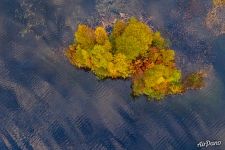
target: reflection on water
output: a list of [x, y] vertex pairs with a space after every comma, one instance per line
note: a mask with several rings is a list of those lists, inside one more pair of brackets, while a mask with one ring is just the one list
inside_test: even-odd
[[[197, 11], [199, 4], [193, 5], [194, 1], [184, 1], [178, 2], [174, 0], [168, 1], [157, 1], [143, 2], [143, 10], [147, 10], [145, 16], [151, 15], [156, 17], [151, 22], [156, 29], [160, 29], [167, 38], [171, 39], [173, 48], [184, 56], [184, 67], [196, 68], [193, 66], [209, 66], [209, 76], [206, 87], [199, 91], [190, 91], [182, 95], [171, 96], [160, 102], [147, 102], [145, 96], [133, 99], [130, 95], [130, 81], [114, 80], [98, 81], [93, 74], [73, 68], [63, 55], [63, 50], [72, 40], [73, 32], [79, 22], [96, 23], [97, 19], [93, 14], [97, 11], [94, 6], [99, 4], [89, 0], [85, 1], [79, 0], [53, 0], [48, 2], [40, 0], [32, 2], [27, 0], [15, 1], [2, 0], [0, 7], [0, 105], [0, 149], [82, 149], [180, 149], [195, 149], [198, 142], [206, 140], [222, 140], [222, 145], [216, 149], [224, 149], [225, 130], [224, 106], [225, 88], [224, 67], [225, 53], [223, 45], [225, 41], [223, 36], [217, 37], [205, 34], [206, 30], [201, 22], [205, 16], [205, 12], [209, 6], [205, 4]], [[136, 14], [139, 9], [125, 8], [128, 14], [133, 10], [132, 14]], [[26, 14], [27, 18], [20, 19], [18, 12]], [[107, 2], [113, 4], [123, 2], [119, 0]], [[25, 29], [31, 29], [22, 36], [21, 32]], [[126, 7], [136, 7], [132, 3]], [[29, 20], [29, 13], [34, 19]], [[135, 4], [135, 0], [126, 2], [131, 2]], [[185, 66], [186, 61], [191, 62]], [[206, 42], [209, 46], [205, 46]]]

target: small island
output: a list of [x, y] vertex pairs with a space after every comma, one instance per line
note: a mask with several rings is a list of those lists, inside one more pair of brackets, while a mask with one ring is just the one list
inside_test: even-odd
[[176, 67], [175, 58], [175, 51], [169, 48], [168, 42], [161, 35], [158, 31], [154, 32], [148, 25], [133, 17], [127, 20], [117, 20], [112, 27], [112, 31], [107, 31], [103, 26], [99, 26], [94, 29], [83, 24], [78, 25], [77, 31], [75, 33], [75, 38], [73, 43], [69, 47], [66, 52], [66, 56], [73, 65], [79, 68], [90, 70], [92, 72], [100, 79], [110, 78], [115, 79], [131, 79], [132, 83], [132, 94], [135, 96], [145, 95], [150, 99], [155, 99], [159, 100], [169, 95], [182, 93], [188, 89], [200, 89], [203, 85], [203, 74], [198, 72], [192, 73], [183, 79], [181, 71]]

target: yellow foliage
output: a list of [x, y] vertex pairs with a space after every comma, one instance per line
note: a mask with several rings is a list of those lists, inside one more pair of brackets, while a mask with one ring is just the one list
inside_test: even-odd
[[106, 40], [108, 40], [108, 36], [107, 33], [103, 27], [97, 27], [95, 31], [96, 41], [97, 43], [101, 45], [105, 44]]
[[120, 77], [125, 78], [129, 77], [131, 72], [130, 65], [129, 61], [127, 60], [126, 56], [120, 53], [115, 55], [114, 56], [113, 61], [112, 61], [108, 63], [108, 71], [110, 75], [112, 78], [116, 78]]
[[73, 58], [74, 63], [79, 67], [88, 68], [92, 67], [91, 66], [90, 58], [90, 54], [85, 50], [79, 47], [78, 46], [75, 54]]
[[128, 22], [126, 22], [119, 20], [114, 24], [112, 33], [108, 34], [103, 27], [96, 27], [95, 30], [85, 25], [79, 25], [77, 30], [75, 33], [75, 40], [69, 47], [66, 53], [66, 55], [72, 64], [80, 68], [89, 68], [99, 79], [108, 78], [132, 78], [133, 95], [146, 95], [150, 98], [160, 99], [167, 95], [181, 93], [185, 89], [183, 84], [187, 87], [199, 87], [203, 80], [197, 75], [190, 76], [184, 83], [181, 82], [181, 71], [176, 68], [175, 63], [175, 51], [168, 49], [164, 38], [160, 34], [160, 32], [153, 32], [151, 28], [146, 24], [134, 18], [130, 18]]
[[172, 94], [178, 94], [183, 92], [184, 91], [183, 86], [181, 83], [176, 83], [178, 84], [171, 84], [169, 87], [169, 93]]
[[126, 27], [127, 26], [125, 22], [120, 20], [116, 21], [116, 23], [114, 25], [112, 33], [113, 38], [116, 38], [121, 35], [124, 31], [124, 30]]
[[106, 40], [104, 44], [105, 45], [101, 45], [103, 46], [105, 50], [110, 51], [111, 51], [112, 47], [111, 42], [108, 40]]
[[120, 53], [119, 53], [115, 55], [114, 58], [113, 62], [118, 74], [117, 76], [120, 76], [124, 78], [129, 77], [131, 73], [130, 65], [130, 61], [128, 61], [125, 55]]
[[92, 49], [95, 44], [95, 35], [94, 30], [85, 25], [79, 25], [77, 31], [76, 33], [75, 31], [75, 37], [76, 41], [75, 42], [80, 45], [81, 48], [88, 50]]
[[155, 47], [159, 48], [160, 49], [164, 49], [162, 48], [167, 47], [167, 44], [165, 39], [161, 36], [160, 32], [156, 31], [158, 32], [155, 32], [153, 35], [152, 46]]

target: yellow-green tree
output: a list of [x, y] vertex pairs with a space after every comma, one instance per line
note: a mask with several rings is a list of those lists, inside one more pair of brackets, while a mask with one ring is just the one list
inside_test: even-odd
[[150, 44], [151, 46], [153, 35], [153, 31], [147, 25], [142, 22], [139, 21], [134, 18], [131, 18], [128, 22], [128, 23], [124, 30], [123, 28], [123, 33], [119, 36], [117, 37], [115, 41], [116, 47], [116, 52], [125, 54], [126, 55], [128, 59], [134, 60], [135, 59], [140, 55], [144, 56], [147, 52], [149, 49]]

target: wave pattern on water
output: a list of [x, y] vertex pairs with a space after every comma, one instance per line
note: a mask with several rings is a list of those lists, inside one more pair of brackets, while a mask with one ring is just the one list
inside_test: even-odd
[[[39, 150], [76, 149], [114, 149], [118, 150], [133, 149], [143, 150], [154, 149], [197, 149], [197, 143], [206, 139], [213, 140], [225, 140], [224, 101], [225, 89], [222, 65], [224, 58], [222, 50], [217, 54], [217, 48], [213, 48], [219, 59], [211, 61], [211, 49], [207, 49], [204, 45], [214, 38], [211, 34], [208, 38], [203, 33], [207, 30], [200, 24], [208, 5], [204, 4], [202, 10], [196, 10], [201, 5], [195, 1], [184, 1], [178, 2], [174, 0], [170, 1], [144, 1], [128, 0], [129, 5], [123, 5], [114, 10], [115, 5], [126, 3], [122, 0], [111, 1], [69, 0], [52, 0], [48, 1], [40, 0], [31, 1], [25, 0], [1, 0], [0, 5], [0, 132], [0, 149], [35, 149]], [[64, 55], [64, 49], [73, 40], [73, 32], [79, 23], [82, 22], [94, 25], [100, 20], [95, 16], [102, 16], [103, 12], [97, 9], [104, 7], [104, 4], [111, 5], [107, 11], [108, 15], [113, 11], [112, 16], [122, 11], [131, 15], [152, 15], [156, 17], [152, 22], [156, 29], [160, 29], [165, 36], [172, 40], [174, 48], [184, 57], [185, 61], [190, 61], [190, 58], [198, 58], [204, 54], [203, 60], [197, 68], [206, 67], [212, 65], [207, 87], [199, 91], [190, 91], [182, 95], [171, 96], [160, 102], [147, 101], [145, 96], [133, 99], [131, 95], [130, 81], [112, 80], [99, 81], [93, 74], [74, 68], [67, 60]], [[188, 70], [197, 62], [191, 61], [190, 64], [183, 63]], [[225, 149], [225, 144], [216, 149]], [[185, 16], [188, 21], [185, 26]], [[174, 18], [175, 13], [179, 16]], [[184, 10], [183, 14], [180, 10]]]

